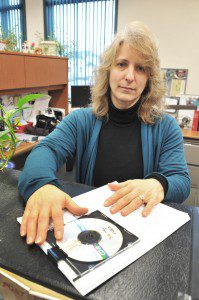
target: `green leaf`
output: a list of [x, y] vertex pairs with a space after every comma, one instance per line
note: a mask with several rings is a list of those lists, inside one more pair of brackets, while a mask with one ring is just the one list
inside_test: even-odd
[[0, 112], [1, 110], [4, 114], [5, 112], [5, 111], [4, 107], [0, 104]]
[[10, 140], [10, 136], [8, 135], [9, 131], [10, 130], [6, 130], [4, 131], [0, 131], [0, 142], [2, 142]]
[[5, 131], [0, 131], [0, 137], [4, 135], [5, 134], [9, 133], [9, 130], [3, 130]]
[[19, 99], [17, 105], [19, 109], [23, 109], [23, 105], [28, 102], [31, 101], [35, 100], [42, 97], [49, 96], [45, 94], [30, 94], [23, 97], [24, 98]]
[[4, 114], [4, 119], [8, 120], [14, 116], [14, 115], [20, 111], [20, 109], [14, 109], [7, 111], [5, 115]]
[[[20, 112], [20, 114], [22, 110], [19, 108], [18, 109], [14, 109], [9, 111], [5, 113], [4, 118], [4, 119], [8, 121], [9, 120], [15, 115]], [[24, 110], [32, 107], [23, 107], [23, 111]], [[1, 116], [0, 118], [1, 120]]]
[[4, 122], [4, 118], [0, 115], [0, 119], [3, 123]]

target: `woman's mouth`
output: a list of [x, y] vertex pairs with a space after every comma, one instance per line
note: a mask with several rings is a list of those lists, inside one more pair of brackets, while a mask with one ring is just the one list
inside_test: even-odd
[[125, 91], [130, 92], [135, 91], [135, 89], [129, 87], [121, 86], [120, 88]]

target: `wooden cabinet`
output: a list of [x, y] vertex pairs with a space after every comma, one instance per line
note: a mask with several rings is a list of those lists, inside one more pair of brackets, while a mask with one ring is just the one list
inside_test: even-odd
[[25, 57], [25, 70], [26, 84], [28, 87], [41, 86], [56, 85], [65, 84], [67, 81], [67, 60], [65, 59], [54, 59], [47, 57]]
[[5, 53], [0, 53], [0, 91], [3, 90], [13, 89], [13, 87], [17, 89], [20, 88], [25, 88], [25, 83], [24, 60], [23, 56], [17, 55], [18, 56], [3, 54]]
[[196, 206], [199, 206], [199, 132], [193, 131], [183, 130], [184, 143], [184, 147], [185, 155], [188, 167], [190, 177], [191, 181], [191, 190], [190, 195], [186, 201], [185, 200], [185, 204]]
[[68, 59], [60, 57], [52, 56], [47, 56], [30, 54], [16, 53], [0, 51], [0, 95], [13, 94], [30, 93], [39, 92], [44, 90], [48, 90], [51, 96], [50, 107], [56, 107], [65, 109], [66, 115], [68, 112]]

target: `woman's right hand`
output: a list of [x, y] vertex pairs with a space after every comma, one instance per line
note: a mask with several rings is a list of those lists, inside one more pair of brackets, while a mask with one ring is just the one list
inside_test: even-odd
[[88, 212], [87, 208], [80, 207], [72, 200], [70, 196], [59, 189], [53, 185], [48, 184], [43, 186], [33, 193], [29, 199], [25, 208], [20, 229], [20, 235], [26, 237], [27, 244], [33, 244], [34, 242], [38, 244], [42, 244], [46, 239], [50, 218], [51, 216], [54, 226], [54, 232], [56, 240], [61, 240], [63, 236], [64, 230], [63, 212], [61, 211], [65, 208], [69, 211], [75, 215], [82, 215]]

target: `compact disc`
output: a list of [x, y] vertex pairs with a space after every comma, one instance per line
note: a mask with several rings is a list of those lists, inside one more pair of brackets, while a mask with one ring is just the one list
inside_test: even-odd
[[113, 224], [107, 221], [95, 218], [81, 218], [66, 224], [64, 227], [64, 236], [62, 241], [56, 243], [70, 258], [80, 261], [87, 262], [92, 262], [104, 260], [113, 255], [121, 248], [123, 241], [123, 236], [120, 230]]

